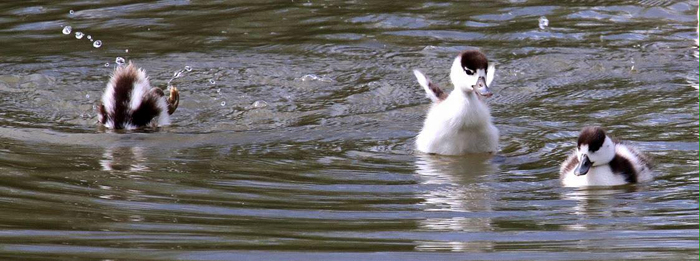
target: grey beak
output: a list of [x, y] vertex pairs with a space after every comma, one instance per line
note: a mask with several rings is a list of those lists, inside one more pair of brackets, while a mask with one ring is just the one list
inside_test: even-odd
[[579, 176], [586, 175], [588, 172], [593, 163], [590, 161], [587, 155], [584, 155], [579, 163], [579, 164], [574, 171], [575, 176]]
[[473, 88], [476, 92], [478, 94], [485, 97], [489, 97], [493, 95], [489, 88], [488, 87], [485, 80], [485, 77], [482, 76], [481, 78], [480, 76], [477, 82], [473, 87]]

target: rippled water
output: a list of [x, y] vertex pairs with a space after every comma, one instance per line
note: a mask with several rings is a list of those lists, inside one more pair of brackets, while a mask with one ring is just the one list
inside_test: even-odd
[[[295, 1], [161, 1], [150, 3], [119, 1], [60, 3], [49, 1], [17, 1], [0, 3], [0, 204], [0, 257], [17, 259], [50, 258], [241, 260], [329, 260], [484, 259], [488, 260], [597, 259], [695, 259], [698, 255], [698, 86], [697, 1], [497, 1], [463, 2]], [[495, 123], [501, 132], [501, 151], [494, 157], [439, 157], [413, 153], [413, 144], [429, 103], [410, 70], [418, 67], [446, 87], [451, 59], [464, 48], [481, 48], [498, 68], [490, 104]], [[171, 80], [181, 90], [181, 103], [171, 126], [156, 132], [113, 133], [97, 129], [94, 107], [119, 56], [146, 68], [154, 84], [164, 87], [178, 70], [182, 76]], [[593, 189], [562, 188], [558, 180], [558, 165], [573, 147], [579, 129], [586, 125], [603, 125], [614, 135], [632, 142], [655, 159], [656, 180], [645, 184]], [[61, 33], [66, 25], [72, 28], [70, 36]], [[550, 22], [541, 30], [541, 16]], [[89, 39], [103, 42], [97, 49]]]

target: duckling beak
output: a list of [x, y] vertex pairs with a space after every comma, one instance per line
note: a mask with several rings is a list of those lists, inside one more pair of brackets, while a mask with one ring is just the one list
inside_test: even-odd
[[485, 97], [489, 97], [493, 95], [486, 83], [485, 78], [486, 77], [481, 76], [473, 87], [477, 94]]
[[579, 176], [586, 175], [588, 172], [593, 163], [590, 161], [587, 155], [583, 155], [583, 156], [579, 164], [574, 171], [575, 176]]
[[167, 100], [168, 106], [168, 115], [172, 115], [177, 108], [179, 104], [179, 93], [178, 89], [174, 86], [170, 86], [170, 92], [169, 96]]

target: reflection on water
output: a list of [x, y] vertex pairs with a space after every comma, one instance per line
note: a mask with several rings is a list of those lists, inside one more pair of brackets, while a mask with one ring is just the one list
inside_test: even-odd
[[[490, 203], [495, 200], [488, 189], [480, 186], [485, 182], [490, 182], [489, 178], [499, 170], [491, 161], [492, 156], [485, 154], [476, 154], [465, 157], [453, 157], [419, 154], [415, 163], [417, 168], [416, 172], [420, 178], [420, 183], [431, 189], [418, 196], [424, 199], [422, 206], [425, 211], [451, 211], [465, 213], [484, 213], [493, 211]], [[419, 221], [421, 229], [431, 231], [446, 231], [477, 232], [490, 230], [490, 218], [486, 216], [482, 217], [476, 216], [470, 217], [430, 218]], [[448, 249], [452, 251], [487, 251], [492, 248], [492, 244], [486, 241], [468, 242], [464, 241], [430, 241], [418, 242], [417, 250], [431, 250]]]
[[620, 211], [625, 208], [634, 207], [624, 200], [625, 196], [630, 194], [639, 190], [637, 186], [631, 185], [619, 186], [613, 188], [582, 188], [566, 191], [562, 196], [562, 200], [568, 201], [574, 203], [570, 212], [574, 221], [569, 225], [564, 226], [566, 229], [578, 231], [587, 231], [596, 229], [601, 226], [590, 223], [591, 217], [596, 217], [611, 218], [615, 217], [615, 213]]
[[134, 172], [136, 173], [147, 171], [148, 167], [144, 164], [147, 160], [144, 156], [142, 147], [114, 147], [110, 148], [106, 148], [101, 160], [99, 161], [103, 171], [109, 171]]
[[497, 169], [491, 162], [491, 156], [475, 154], [464, 157], [448, 157], [420, 154], [416, 162], [417, 172], [420, 176], [421, 180], [421, 184], [434, 185], [439, 189], [427, 193], [424, 197], [426, 198], [425, 206], [426, 210], [441, 210], [464, 211], [468, 210], [477, 211], [489, 211], [483, 204], [489, 199], [484, 197], [484, 192], [476, 185], [485, 182], [489, 182], [488, 177], [492, 174], [496, 173]]

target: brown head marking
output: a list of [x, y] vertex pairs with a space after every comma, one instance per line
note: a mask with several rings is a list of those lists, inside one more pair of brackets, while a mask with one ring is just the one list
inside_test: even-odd
[[483, 69], [486, 73], [488, 69], [488, 60], [484, 54], [476, 50], [468, 50], [460, 53], [461, 59], [461, 64], [462, 68], [468, 75], [472, 75], [479, 69]]
[[583, 128], [579, 136], [577, 145], [579, 149], [582, 145], [588, 145], [589, 151], [594, 152], [598, 150], [603, 144], [605, 140], [606, 136], [605, 132], [602, 128], [598, 127], [589, 127], [591, 126]]

